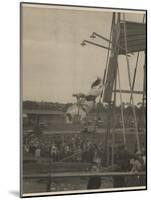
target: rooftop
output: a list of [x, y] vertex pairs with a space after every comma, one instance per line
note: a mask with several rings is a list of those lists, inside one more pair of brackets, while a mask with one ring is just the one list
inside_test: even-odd
[[29, 114], [44, 115], [63, 115], [64, 113], [65, 112], [54, 110], [56, 111], [52, 110], [42, 110], [38, 109], [40, 110], [36, 109], [23, 109], [23, 114]]

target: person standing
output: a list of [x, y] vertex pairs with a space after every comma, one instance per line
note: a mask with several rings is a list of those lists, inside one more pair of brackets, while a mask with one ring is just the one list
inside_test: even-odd
[[[119, 172], [128, 172], [130, 169], [130, 161], [129, 163], [131, 156], [131, 154], [126, 150], [125, 145], [120, 145], [118, 148], [117, 155], [116, 153], [115, 159], [115, 163], [117, 166], [116, 171]], [[113, 181], [113, 186], [116, 187], [124, 187], [126, 186], [125, 177], [123, 176], [114, 176]]]
[[[99, 189], [101, 186], [101, 177], [96, 175], [92, 176], [90, 176], [88, 181], [87, 188], [88, 189]], [[96, 164], [93, 164], [92, 169], [91, 167], [91, 171], [92, 173], [99, 172], [99, 169]]]

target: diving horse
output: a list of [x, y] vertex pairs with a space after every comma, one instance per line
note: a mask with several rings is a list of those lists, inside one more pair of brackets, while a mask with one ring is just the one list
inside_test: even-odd
[[76, 116], [78, 116], [78, 120], [81, 121], [85, 119], [88, 114], [92, 109], [94, 107], [96, 98], [101, 95], [102, 92], [104, 88], [104, 85], [99, 77], [97, 77], [97, 79], [93, 82], [89, 91], [86, 95], [82, 93], [74, 94], [72, 95], [77, 98], [77, 103], [74, 104], [68, 108], [65, 115], [66, 117], [66, 122], [69, 123], [73, 123]]

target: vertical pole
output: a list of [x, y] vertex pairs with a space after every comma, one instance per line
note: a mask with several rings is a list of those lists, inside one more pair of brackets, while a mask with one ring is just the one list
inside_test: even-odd
[[106, 129], [107, 128], [105, 139], [105, 150], [106, 162], [106, 166], [110, 165], [109, 164], [109, 143], [108, 142], [110, 133], [111, 119], [111, 112], [112, 106], [110, 101], [108, 104], [108, 109], [107, 114], [108, 112], [107, 117], [107, 122], [106, 127], [107, 125]]
[[[103, 84], [105, 83], [107, 70], [109, 61], [109, 56], [110, 52], [109, 48], [110, 50], [111, 43], [109, 42], [107, 54], [106, 63], [105, 70], [104, 71]], [[115, 13], [113, 13], [112, 20], [111, 28], [110, 33], [110, 41], [111, 41], [113, 29], [113, 25], [115, 22]], [[103, 90], [100, 96], [99, 102], [100, 104], [102, 96], [103, 94]]]
[[112, 150], [111, 163], [113, 167], [114, 163], [114, 156], [115, 152], [114, 154], [115, 146], [115, 123], [116, 119], [115, 121], [116, 109], [116, 93], [117, 79], [115, 79], [114, 88], [114, 93], [113, 108], [112, 123]]
[[[135, 82], [137, 69], [138, 67], [139, 56], [140, 52], [137, 52], [137, 56], [136, 61], [134, 72], [132, 86], [132, 90], [134, 90]], [[145, 19], [145, 15], [144, 14], [142, 22], [144, 23]], [[132, 100], [132, 94], [130, 97], [130, 104]]]
[[126, 134], [125, 127], [124, 114], [123, 104], [122, 97], [121, 88], [120, 77], [119, 66], [117, 70], [118, 70], [118, 79], [120, 94], [120, 96], [121, 110], [122, 123], [123, 129], [123, 134], [124, 146], [126, 143]]
[[[109, 109], [108, 107], [107, 127], [107, 131], [105, 143], [107, 156], [107, 161], [106, 163], [108, 166], [109, 162], [109, 147], [108, 142], [110, 134], [110, 131], [112, 127], [111, 143], [112, 141], [111, 149], [112, 147], [111, 158], [111, 162], [113, 165], [114, 161], [114, 152], [115, 140], [114, 121], [115, 115], [114, 117], [115, 110], [115, 106], [116, 96], [116, 92], [114, 94], [113, 109], [112, 111], [112, 106], [111, 101], [112, 103], [112, 96], [110, 102], [108, 103]], [[114, 12], [112, 22], [113, 31], [112, 32], [112, 40], [115, 42], [111, 44], [113, 45], [112, 46], [111, 57], [114, 57], [114, 59], [117, 59], [118, 54], [119, 50], [115, 44], [114, 46], [114, 43], [116, 44], [118, 43], [119, 31], [120, 14], [119, 12], [116, 16]], [[117, 70], [114, 72], [116, 73], [115, 76], [114, 84], [115, 90], [116, 91], [116, 80]], [[111, 125], [111, 116], [112, 118], [113, 123]]]
[[80, 98], [78, 103], [77, 101], [78, 107], [78, 114], [77, 121], [79, 124], [80, 120], [80, 114], [79, 116], [80, 112]]
[[[140, 119], [140, 123], [141, 125], [142, 117], [143, 116], [144, 116], [144, 108], [146, 96], [146, 51], [144, 51], [145, 56], [145, 60], [143, 72], [144, 72], [143, 79], [143, 89], [142, 104], [142, 109], [140, 114], [140, 118], [139, 121]], [[144, 118], [143, 119], [143, 125], [144, 123]], [[140, 125], [139, 126], [140, 128]]]
[[[144, 109], [145, 99], [146, 99], [146, 56], [148, 56], [146, 55], [146, 51], [144, 53], [145, 54], [145, 64], [144, 64], [144, 80], [143, 80], [143, 103], [142, 103], [143, 109]], [[144, 111], [144, 110], [143, 111]]]
[[129, 82], [130, 89], [131, 93], [132, 101], [132, 108], [134, 119], [135, 124], [136, 138], [137, 146], [137, 150], [140, 151], [140, 144], [139, 137], [138, 128], [136, 115], [134, 102], [133, 95], [132, 85], [131, 81], [130, 68], [129, 60], [127, 54], [128, 53], [127, 40], [126, 24], [125, 19], [125, 14], [123, 14], [124, 26], [124, 37], [125, 43], [126, 57], [127, 67]]
[[[108, 140], [110, 132], [110, 116], [111, 106], [111, 102], [108, 103], [107, 113], [107, 117], [106, 122], [107, 120], [106, 127], [106, 133], [104, 141], [104, 161], [105, 166], [107, 166], [109, 162], [109, 155]], [[104, 83], [105, 83], [106, 75], [107, 70], [109, 61], [109, 53], [110, 53], [108, 49], [107, 56], [106, 65], [104, 73], [103, 82]], [[112, 37], [113, 27], [115, 23], [115, 13], [113, 13], [112, 20], [111, 28], [110, 37], [110, 41]], [[102, 93], [100, 96], [99, 103], [101, 103], [101, 101]], [[109, 43], [109, 48], [111, 44], [112, 43]]]
[[[137, 69], [138, 65], [139, 57], [139, 53], [138, 51], [137, 56], [136, 63], [134, 71], [133, 79], [132, 84], [132, 90], [134, 90], [135, 82]], [[130, 104], [132, 101], [132, 94], [130, 97]]]
[[[114, 156], [115, 152], [114, 154], [115, 146], [115, 123], [116, 119], [115, 121], [116, 109], [116, 95], [117, 79], [117, 75], [118, 65], [118, 61], [117, 64], [117, 68], [115, 77], [114, 86], [114, 91], [113, 108], [112, 112], [113, 110], [112, 117], [112, 151], [111, 164], [114, 165]], [[117, 45], [119, 41], [120, 29], [119, 24], [120, 26], [120, 13], [117, 14], [116, 25], [116, 29], [117, 27], [115, 38], [115, 42]], [[115, 55], [118, 56], [119, 52], [119, 48], [117, 46], [113, 46], [114, 51], [113, 49]], [[115, 25], [115, 22], [114, 23]]]
[[[146, 88], [145, 90], [145, 83], [146, 85], [145, 81], [146, 77], [145, 79], [146, 74], [145, 71], [146, 70], [145, 67], [146, 67], [144, 64], [144, 74], [143, 87], [143, 91], [142, 104], [142, 111], [141, 116], [143, 116], [144, 116], [144, 108], [145, 100], [146, 96], [145, 98], [146, 94], [146, 90], [145, 92]], [[143, 117], [143, 122], [144, 122], [144, 118]], [[141, 121], [142, 121], [142, 117], [141, 117]], [[143, 124], [144, 124], [144, 123], [143, 123]]]
[[[110, 121], [109, 118], [110, 117], [109, 114], [110, 109], [111, 105], [110, 106], [111, 102], [110, 104], [109, 102], [108, 107], [109, 105], [108, 109], [107, 114], [108, 112], [107, 117], [107, 123], [109, 123], [109, 124], [106, 124], [106, 133], [104, 141], [104, 162], [105, 166], [107, 166], [109, 161], [109, 157], [108, 144], [108, 137], [109, 133], [110, 129], [109, 131], [110, 122], [108, 121]], [[109, 49], [111, 45], [111, 43], [109, 42], [108, 50], [107, 54], [106, 63], [105, 69], [104, 71], [103, 84], [105, 83], [107, 70], [109, 61], [109, 56], [110, 52]], [[113, 29], [113, 26], [115, 22], [115, 12], [114, 12], [112, 17], [112, 21], [110, 33], [110, 39], [111, 41]], [[103, 94], [103, 90], [102, 92], [99, 99], [99, 103], [101, 103], [101, 99]]]
[[51, 158], [51, 136], [49, 136], [49, 149], [50, 147], [49, 151], [50, 149], [48, 157], [49, 159], [48, 172], [49, 173], [46, 185], [46, 192], [50, 192], [51, 190], [51, 182], [52, 184], [51, 175], [51, 163], [52, 165]]

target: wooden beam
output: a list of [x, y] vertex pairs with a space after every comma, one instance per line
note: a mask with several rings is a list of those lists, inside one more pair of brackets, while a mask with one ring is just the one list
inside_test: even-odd
[[[128, 42], [138, 40], [146, 40], [146, 35], [142, 34], [140, 35], [133, 35], [128, 37], [127, 40]], [[120, 38], [120, 42], [124, 42], [125, 41], [124, 38]]]
[[[144, 39], [142, 40], [136, 40], [128, 41], [127, 43], [128, 49], [134, 46], [139, 46], [137, 47], [144, 45], [145, 46], [146, 45], [146, 41]], [[125, 47], [125, 43], [126, 42], [122, 41], [121, 40], [120, 45], [122, 48], [123, 50]]]
[[130, 25], [134, 26], [135, 25], [141, 26], [145, 24], [142, 22], [138, 22], [126, 20], [127, 21], [121, 20], [121, 23], [125, 22]]
[[108, 50], [112, 50], [111, 49], [107, 47], [100, 44], [95, 43], [87, 40], [82, 41], [85, 43], [88, 43], [95, 46], [103, 48]]
[[[127, 28], [127, 33], [128, 34], [127, 37], [134, 36], [134, 35], [137, 36], [137, 35], [146, 35], [146, 30], [143, 30], [143, 29], [137, 30], [137, 29], [129, 29]], [[121, 28], [121, 32], [120, 32], [120, 38], [123, 38], [124, 37], [124, 31], [123, 28]], [[126, 26], [127, 27], [127, 26]]]
[[[121, 93], [126, 93], [131, 94], [131, 91], [129, 90], [121, 90]], [[139, 95], [144, 93], [142, 92], [144, 91], [133, 91], [134, 94], [139, 94]], [[117, 89], [116, 92], [119, 93], [120, 93], [120, 90]], [[113, 90], [113, 92], [114, 92], [114, 91]]]
[[[96, 134], [104, 134], [106, 133], [105, 128], [100, 128], [99, 130], [99, 127], [96, 131], [96, 133], [89, 132], [87, 133], [86, 131], [86, 133], [78, 131], [73, 131], [69, 130], [63, 131], [50, 131], [52, 130], [48, 131], [43, 131], [43, 134], [46, 135], [50, 136], [55, 135], [69, 135], [80, 134], [82, 137], [82, 135], [87, 136], [94, 136]], [[135, 134], [131, 127], [127, 127], [128, 132], [127, 133], [126, 135], [130, 134], [132, 134], [130, 135]], [[116, 134], [123, 134], [122, 132], [122, 128], [120, 129], [121, 128], [116, 128]], [[144, 134], [144, 132], [139, 132], [139, 134]]]
[[[132, 46], [128, 46], [127, 53], [132, 53], [136, 52], [145, 51], [146, 49], [146, 43], [144, 42], [145, 43], [141, 43], [137, 45]], [[119, 54], [124, 54], [125, 56], [125, 50], [121, 49], [119, 49]]]

